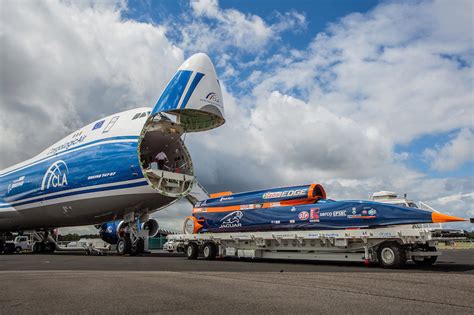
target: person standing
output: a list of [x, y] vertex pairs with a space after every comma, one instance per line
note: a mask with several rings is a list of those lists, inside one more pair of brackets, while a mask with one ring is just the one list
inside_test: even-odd
[[155, 157], [158, 163], [158, 167], [161, 171], [164, 167], [165, 162], [168, 160], [167, 154], [162, 151], [155, 156]]

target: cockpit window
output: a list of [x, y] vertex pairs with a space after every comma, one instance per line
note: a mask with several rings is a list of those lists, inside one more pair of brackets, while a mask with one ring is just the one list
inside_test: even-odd
[[141, 113], [142, 114], [138, 117], [141, 118], [146, 116], [146, 112], [145, 112]]
[[138, 113], [134, 115], [132, 119], [133, 120], [134, 120], [140, 117], [141, 113]]

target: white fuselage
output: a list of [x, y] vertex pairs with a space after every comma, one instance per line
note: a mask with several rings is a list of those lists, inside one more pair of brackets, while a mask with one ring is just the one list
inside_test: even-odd
[[93, 122], [74, 132], [46, 149], [35, 157], [6, 169], [0, 172], [0, 231], [12, 231], [28, 229], [59, 227], [99, 223], [122, 216], [126, 212], [152, 211], [172, 203], [175, 199], [161, 195], [147, 183], [140, 168], [137, 150], [137, 144], [141, 131], [151, 109], [144, 107], [118, 113]]

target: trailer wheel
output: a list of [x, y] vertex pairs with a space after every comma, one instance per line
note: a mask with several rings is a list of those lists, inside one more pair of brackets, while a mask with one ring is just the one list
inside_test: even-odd
[[186, 248], [186, 252], [188, 260], [189, 259], [197, 259], [199, 250], [198, 245], [195, 243], [189, 243]]
[[436, 256], [432, 256], [430, 257], [426, 257], [422, 260], [412, 260], [416, 263], [415, 264], [421, 267], [427, 267], [431, 266], [436, 262], [438, 257]]
[[[431, 256], [429, 257], [425, 257], [424, 259], [420, 260], [416, 260], [412, 258], [412, 261], [417, 265], [421, 267], [427, 267], [433, 265], [437, 260], [438, 256]], [[428, 247], [427, 251], [430, 252], [436, 252], [436, 247]]]
[[405, 251], [398, 243], [392, 242], [388, 242], [380, 245], [378, 249], [378, 260], [381, 266], [385, 268], [399, 268], [404, 266], [407, 260]]
[[209, 242], [205, 244], [203, 248], [203, 255], [206, 260], [213, 260], [216, 258], [217, 252], [217, 248], [215, 244], [210, 242]]

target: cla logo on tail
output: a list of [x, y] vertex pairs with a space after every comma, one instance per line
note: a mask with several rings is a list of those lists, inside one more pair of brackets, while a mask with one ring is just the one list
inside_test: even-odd
[[210, 93], [206, 96], [206, 99], [214, 102], [219, 103], [220, 101], [216, 93], [212, 92]]
[[60, 187], [67, 186], [68, 184], [67, 179], [67, 175], [69, 172], [67, 165], [64, 161], [58, 160], [50, 166], [44, 176], [42, 181], [41, 190], [49, 189], [51, 187], [55, 188]]

